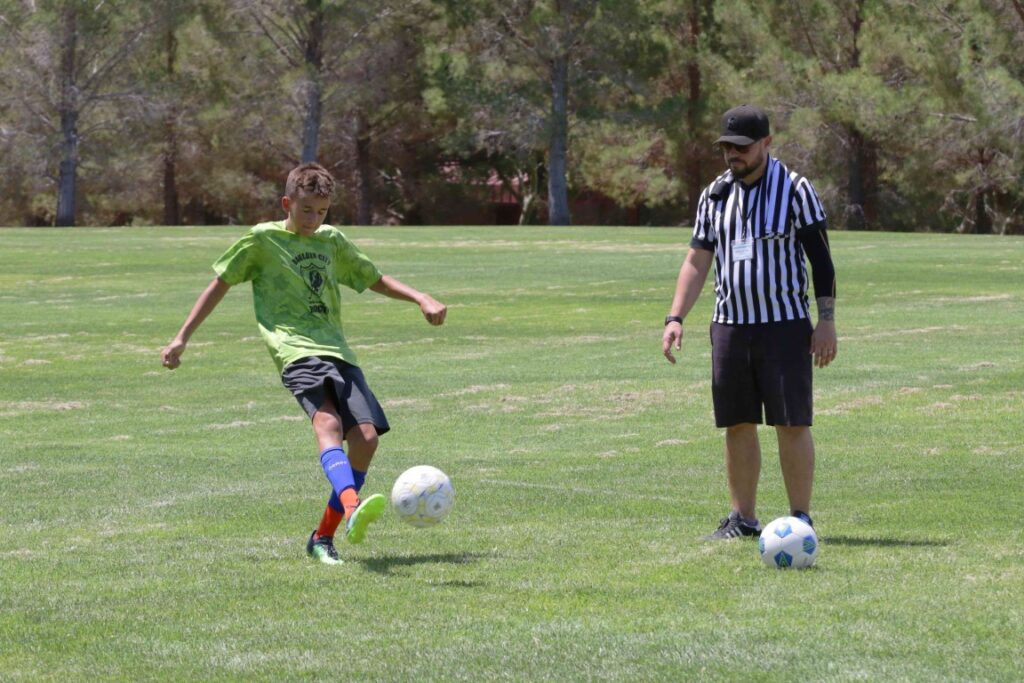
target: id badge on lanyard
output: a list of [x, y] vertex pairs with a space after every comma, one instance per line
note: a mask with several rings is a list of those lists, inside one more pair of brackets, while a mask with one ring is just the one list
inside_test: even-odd
[[[750, 261], [753, 257], [753, 249], [754, 243], [749, 225], [751, 213], [751, 208], [747, 208], [747, 210], [741, 213], [743, 220], [739, 240], [733, 243], [732, 248], [732, 256], [734, 261]], [[752, 208], [754, 203], [753, 197], [748, 197], [747, 201]]]
[[738, 261], [747, 261], [753, 259], [753, 240], [747, 235], [743, 235], [739, 241], [735, 242], [732, 246], [732, 252], [733, 260]]

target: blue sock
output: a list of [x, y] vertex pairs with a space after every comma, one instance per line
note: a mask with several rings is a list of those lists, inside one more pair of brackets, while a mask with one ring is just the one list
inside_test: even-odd
[[320, 459], [324, 472], [331, 484], [336, 497], [347, 488], [355, 486], [352, 469], [345, 452], [340, 446], [326, 448], [321, 454]]
[[[355, 490], [359, 492], [364, 484], [367, 473], [365, 472], [353, 469], [352, 472]], [[331, 508], [338, 512], [344, 513], [343, 507], [338, 496], [338, 494], [332, 491], [328, 504]]]

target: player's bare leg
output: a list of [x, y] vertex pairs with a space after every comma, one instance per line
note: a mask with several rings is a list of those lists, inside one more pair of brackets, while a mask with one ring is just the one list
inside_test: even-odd
[[368, 470], [379, 443], [379, 438], [375, 426], [369, 422], [352, 427], [346, 432], [345, 437], [349, 458], [353, 469], [364, 472]]
[[329, 396], [323, 406], [313, 415], [312, 424], [320, 452], [332, 447], [340, 447], [342, 443], [342, 422], [331, 398]]
[[[373, 424], [365, 423], [350, 428], [346, 434], [349, 459], [353, 469], [366, 473], [378, 445], [378, 435]], [[381, 494], [373, 494], [363, 500], [347, 519], [346, 538], [350, 543], [357, 544], [364, 540], [368, 525], [380, 517], [386, 506], [386, 498]]]
[[[355, 510], [359, 503], [358, 496], [354, 489], [349, 488], [340, 495], [333, 495], [324, 512], [318, 527], [310, 536], [307, 542], [306, 551], [312, 557], [326, 564], [340, 564], [341, 560], [333, 544], [334, 533], [345, 517], [344, 506], [347, 502], [348, 510]], [[341, 448], [342, 440], [342, 422], [332, 399], [329, 395], [322, 406], [313, 416], [311, 421], [323, 464], [324, 454], [336, 448], [335, 454], [344, 460], [345, 454]]]
[[726, 468], [732, 508], [746, 518], [752, 520], [756, 519], [756, 498], [761, 466], [761, 452], [755, 423], [742, 423], [726, 428], [725, 450]]
[[815, 449], [810, 427], [806, 426], [776, 426], [779, 447], [780, 463], [790, 505], [791, 512], [810, 513], [810, 509], [815, 463]]
[[762, 528], [756, 517], [756, 497], [761, 465], [761, 454], [757, 431], [757, 425], [752, 423], [742, 423], [726, 428], [725, 455], [727, 476], [732, 508], [728, 516], [721, 521], [718, 529], [707, 537], [706, 540], [723, 540], [747, 536], [757, 536]]

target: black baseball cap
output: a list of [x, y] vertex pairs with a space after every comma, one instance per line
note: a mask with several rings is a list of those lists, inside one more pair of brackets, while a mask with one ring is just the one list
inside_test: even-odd
[[721, 122], [721, 135], [714, 144], [725, 142], [737, 145], [748, 145], [770, 135], [769, 120], [765, 112], [756, 107], [744, 104], [728, 110], [723, 116]]

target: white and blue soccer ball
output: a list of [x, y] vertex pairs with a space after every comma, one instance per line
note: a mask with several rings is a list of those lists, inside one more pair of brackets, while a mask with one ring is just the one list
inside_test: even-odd
[[404, 521], [416, 527], [431, 527], [442, 521], [452, 509], [455, 498], [455, 491], [448, 476], [438, 468], [426, 465], [419, 465], [411, 468], [402, 473], [394, 483], [391, 493], [391, 503], [398, 516]]
[[815, 561], [818, 553], [819, 543], [814, 529], [801, 519], [790, 516], [776, 519], [765, 526], [761, 533], [758, 546], [762, 561], [768, 566], [778, 568], [809, 568]]

